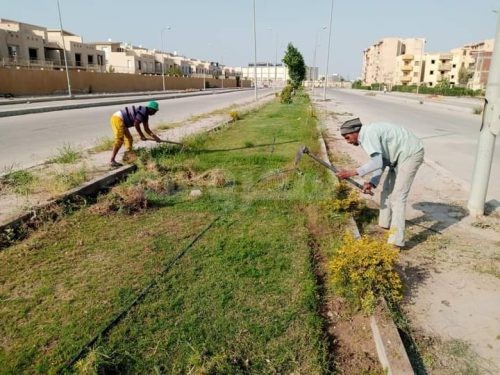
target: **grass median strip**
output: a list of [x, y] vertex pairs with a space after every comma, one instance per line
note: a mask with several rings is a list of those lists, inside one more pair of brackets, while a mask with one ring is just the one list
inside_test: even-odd
[[[291, 172], [272, 179], [258, 180], [272, 171], [291, 168], [298, 145], [307, 144], [313, 148], [317, 138], [315, 118], [308, 116], [308, 98], [297, 96], [293, 105], [284, 105], [274, 102], [217, 133], [194, 138], [184, 150], [167, 145], [139, 154], [140, 169], [122, 185], [144, 189], [146, 202], [139, 210], [127, 210], [116, 203], [114, 211], [102, 212], [85, 209], [43, 229], [26, 240], [0, 252], [0, 263], [8, 265], [0, 270], [0, 348], [0, 361], [7, 372], [53, 372], [71, 358], [108, 322], [137, 296], [154, 277], [159, 277], [156, 287], [137, 305], [69, 371], [83, 372], [174, 373], [325, 373], [328, 369], [326, 345], [318, 313], [317, 288], [311, 264], [310, 236], [305, 211], [314, 210], [318, 202], [328, 197], [332, 190], [323, 170], [308, 160], [301, 163], [301, 173]], [[208, 218], [224, 215], [166, 275], [158, 276], [163, 265], [182, 249], [182, 244], [205, 226]], [[201, 196], [192, 199], [189, 192], [194, 189], [201, 189]]]

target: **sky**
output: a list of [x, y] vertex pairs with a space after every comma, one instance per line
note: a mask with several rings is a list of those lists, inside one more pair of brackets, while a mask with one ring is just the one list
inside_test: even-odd
[[[495, 38], [497, 15], [492, 11], [500, 8], [500, 0], [334, 0], [331, 32], [330, 55], [327, 59], [331, 0], [255, 0], [257, 48], [257, 61], [274, 63], [277, 55], [280, 62], [288, 43], [292, 43], [302, 54], [307, 65], [313, 65], [316, 35], [318, 41], [316, 48], [316, 64], [323, 75], [328, 61], [328, 73], [337, 73], [348, 79], [357, 79], [361, 73], [363, 50], [385, 37], [426, 38], [425, 52], [444, 52], [468, 43]], [[170, 52], [211, 61], [218, 61], [230, 66], [245, 66], [254, 61], [253, 0], [162, 0], [133, 1], [127, 0], [59, 0], [64, 29], [83, 37], [85, 43], [110, 40], [126, 42], [152, 49], [162, 49], [162, 29], [163, 33], [163, 46]], [[59, 28], [57, 0], [0, 0], [0, 17], [50, 28]]]

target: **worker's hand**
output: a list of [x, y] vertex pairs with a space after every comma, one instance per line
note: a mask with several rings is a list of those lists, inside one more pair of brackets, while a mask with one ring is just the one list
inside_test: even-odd
[[154, 140], [158, 143], [161, 143], [162, 141], [162, 139], [161, 139], [157, 136], [156, 135], [152, 135]]
[[363, 185], [362, 191], [363, 193], [373, 195], [372, 189], [376, 188], [375, 187], [372, 183], [368, 182], [365, 182]]
[[346, 179], [357, 175], [357, 174], [356, 170], [341, 170], [337, 172], [336, 175], [339, 179]]

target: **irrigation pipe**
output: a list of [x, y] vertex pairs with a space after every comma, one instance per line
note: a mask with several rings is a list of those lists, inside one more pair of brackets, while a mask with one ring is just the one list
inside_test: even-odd
[[162, 271], [142, 290], [132, 302], [118, 313], [104, 328], [82, 347], [80, 351], [70, 360], [65, 363], [56, 373], [62, 373], [63, 369], [71, 368], [77, 361], [81, 359], [86, 352], [101, 338], [106, 336], [113, 327], [122, 320], [131, 309], [133, 307], [143, 300], [145, 296], [158, 282], [159, 277], [160, 277], [169, 271], [176, 261], [180, 259], [192, 246], [196, 242], [207, 232], [220, 217], [219, 215], [197, 235], [192, 239], [188, 245], [166, 264]]

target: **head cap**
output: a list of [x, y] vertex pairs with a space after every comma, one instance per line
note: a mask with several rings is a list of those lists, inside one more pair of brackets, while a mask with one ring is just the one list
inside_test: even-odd
[[359, 118], [354, 118], [343, 123], [340, 128], [341, 135], [344, 135], [352, 133], [357, 132], [361, 129], [362, 125], [362, 124]]
[[146, 107], [151, 109], [157, 111], [159, 110], [159, 106], [157, 102], [155, 101], [150, 101], [146, 106]]

